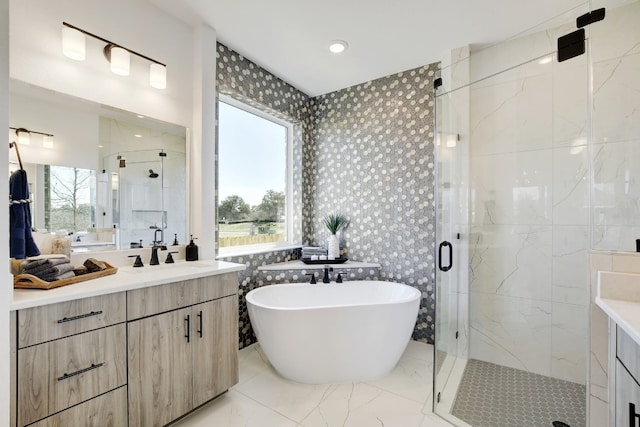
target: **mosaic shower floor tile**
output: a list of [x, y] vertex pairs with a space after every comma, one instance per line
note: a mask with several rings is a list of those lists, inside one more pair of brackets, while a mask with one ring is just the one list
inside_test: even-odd
[[552, 427], [554, 421], [561, 421], [572, 427], [585, 427], [586, 423], [585, 417], [586, 393], [585, 386], [516, 369], [477, 360], [469, 360], [467, 364], [452, 412], [454, 416], [476, 427]]

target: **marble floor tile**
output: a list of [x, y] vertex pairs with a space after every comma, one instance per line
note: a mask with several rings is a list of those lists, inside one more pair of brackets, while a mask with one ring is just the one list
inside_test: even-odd
[[391, 373], [384, 377], [374, 381], [367, 381], [367, 383], [387, 391], [423, 404], [432, 396], [433, 363], [431, 361], [423, 360], [407, 356], [403, 356], [397, 365]]
[[235, 427], [298, 427], [297, 423], [231, 389], [228, 393], [205, 405], [193, 413], [173, 425], [175, 427], [210, 427], [214, 426]]
[[235, 390], [293, 420], [300, 421], [306, 417], [332, 390], [332, 384], [323, 384], [317, 385], [296, 383], [285, 379], [278, 375], [275, 371], [269, 370], [258, 375], [252, 379], [234, 387]]
[[421, 342], [415, 341], [409, 341], [409, 342], [404, 352], [402, 357], [410, 357], [427, 361], [431, 362], [433, 359], [433, 345]]
[[350, 427], [373, 426], [397, 427], [420, 426], [424, 417], [421, 411], [422, 405], [381, 389], [365, 383], [345, 383], [331, 386], [328, 393], [301, 423], [305, 427], [315, 427], [338, 426]]
[[176, 423], [174, 427], [244, 426], [269, 427], [327, 427], [338, 426], [355, 427], [383, 425], [387, 427], [449, 427], [448, 423], [429, 411], [432, 388], [433, 345], [411, 341], [396, 368], [386, 377], [371, 382], [313, 385], [296, 383], [282, 378], [275, 372], [258, 344], [243, 348], [239, 353], [240, 381], [229, 392]]
[[239, 383], [241, 384], [272, 368], [266, 356], [258, 344], [254, 344], [239, 351]]

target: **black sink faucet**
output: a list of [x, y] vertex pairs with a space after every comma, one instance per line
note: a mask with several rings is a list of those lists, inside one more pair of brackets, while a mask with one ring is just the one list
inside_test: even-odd
[[330, 271], [333, 271], [333, 268], [327, 265], [324, 266], [323, 283], [330, 283], [330, 279], [329, 274]]
[[158, 254], [158, 249], [162, 250], [166, 250], [167, 248], [166, 246], [162, 245], [154, 245], [151, 249], [152, 252], [151, 256], [150, 265], [157, 265], [161, 263], [159, 263]]
[[[156, 245], [161, 245], [164, 243], [163, 240], [164, 236], [163, 235], [163, 230], [160, 228], [156, 228], [154, 231], [154, 237], [153, 244]], [[159, 239], [158, 237], [158, 233], [160, 233]]]

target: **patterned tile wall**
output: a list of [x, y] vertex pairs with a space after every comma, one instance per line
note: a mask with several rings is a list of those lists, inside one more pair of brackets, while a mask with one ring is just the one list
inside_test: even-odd
[[332, 212], [342, 212], [352, 222], [341, 236], [347, 258], [382, 264], [380, 279], [408, 284], [422, 291], [422, 303], [413, 339], [432, 343], [434, 338], [434, 234], [435, 230], [433, 121], [433, 80], [439, 64], [431, 64], [317, 97], [311, 100], [313, 113], [312, 144], [304, 146], [303, 153], [305, 191], [303, 210], [314, 214], [303, 217], [304, 237], [309, 243], [324, 245], [329, 234], [320, 222], [323, 216]]
[[[437, 64], [421, 67], [312, 99], [222, 44], [217, 45], [217, 87], [219, 92], [296, 123], [294, 140], [294, 182], [295, 212], [302, 212], [301, 218], [295, 218], [301, 242], [325, 246], [327, 235], [321, 226], [321, 217], [329, 213], [339, 211], [350, 217], [351, 225], [342, 236], [343, 250], [348, 257], [362, 261], [379, 262], [382, 266], [379, 279], [403, 282], [423, 291], [421, 308], [413, 339], [433, 343], [434, 324], [433, 287], [434, 276], [433, 117], [433, 80]], [[223, 260], [245, 264], [247, 269], [240, 273], [240, 348], [252, 343], [256, 340], [249, 321], [244, 295], [252, 289], [268, 284], [304, 281], [303, 272], [269, 275], [257, 270], [259, 266], [299, 258], [299, 250], [287, 250], [244, 256], [228, 257]], [[349, 280], [378, 278], [364, 272], [350, 274]]]

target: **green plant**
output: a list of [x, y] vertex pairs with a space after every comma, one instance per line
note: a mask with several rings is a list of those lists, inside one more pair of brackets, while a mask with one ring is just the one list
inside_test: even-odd
[[332, 234], [335, 234], [342, 229], [346, 228], [350, 222], [344, 215], [340, 214], [330, 214], [325, 216], [322, 221]]

